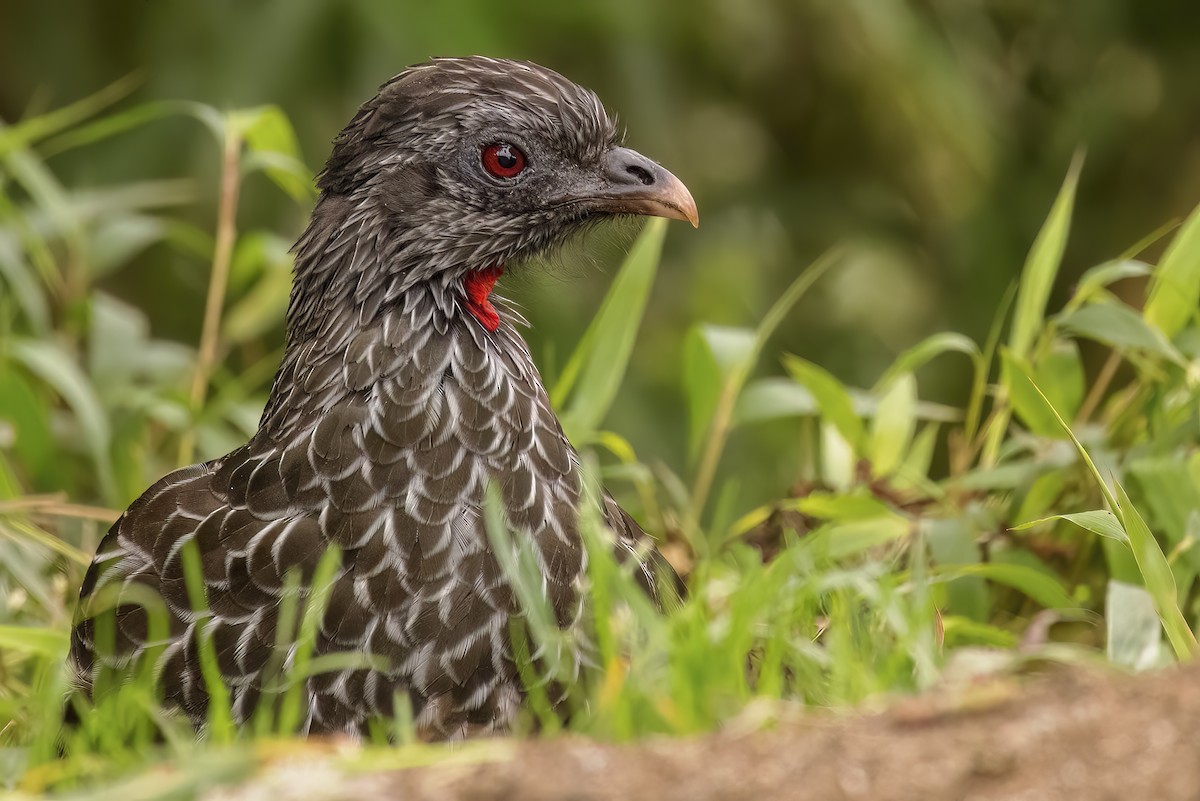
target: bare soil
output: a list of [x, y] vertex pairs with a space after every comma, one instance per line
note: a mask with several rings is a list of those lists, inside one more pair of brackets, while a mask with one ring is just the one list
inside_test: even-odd
[[[660, 739], [625, 745], [602, 744], [580, 738], [498, 743], [484, 758], [472, 757], [450, 764], [346, 776], [309, 785], [321, 798], [499, 801], [503, 799], [585, 801], [637, 799], [711, 801], [742, 799], [869, 799], [873, 801], [958, 801], [1116, 799], [1167, 801], [1200, 799], [1200, 665], [1133, 677], [1072, 670], [1020, 684], [1011, 679], [995, 679], [900, 702], [880, 713], [848, 716], [810, 714], [763, 729], [724, 732], [688, 740]], [[261, 784], [254, 793], [220, 792], [221, 797], [280, 797]]]

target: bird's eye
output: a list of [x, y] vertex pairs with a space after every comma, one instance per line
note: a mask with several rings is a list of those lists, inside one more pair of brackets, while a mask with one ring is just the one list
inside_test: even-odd
[[507, 143], [494, 143], [483, 148], [481, 157], [483, 166], [489, 174], [497, 178], [510, 179], [520, 174], [526, 168], [526, 158], [524, 153], [516, 147]]

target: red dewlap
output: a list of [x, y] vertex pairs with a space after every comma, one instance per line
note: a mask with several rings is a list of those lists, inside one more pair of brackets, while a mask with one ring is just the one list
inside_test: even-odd
[[494, 266], [468, 273], [464, 279], [463, 285], [467, 296], [467, 309], [481, 324], [488, 331], [493, 332], [498, 328], [500, 321], [499, 314], [488, 298], [497, 280], [504, 272], [503, 264]]

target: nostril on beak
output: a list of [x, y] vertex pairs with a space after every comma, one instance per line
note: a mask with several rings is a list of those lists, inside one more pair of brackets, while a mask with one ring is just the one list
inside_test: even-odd
[[639, 165], [630, 165], [626, 167], [626, 172], [639, 182], [644, 186], [650, 186], [655, 183], [655, 179], [652, 173], [645, 168]]
[[605, 164], [605, 171], [610, 182], [617, 185], [633, 187], [649, 187], [658, 185], [660, 180], [657, 174], [660, 168], [644, 156], [627, 148], [615, 148], [608, 153]]

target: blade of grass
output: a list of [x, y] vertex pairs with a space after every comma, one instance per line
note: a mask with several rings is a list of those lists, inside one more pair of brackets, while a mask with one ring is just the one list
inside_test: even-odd
[[590, 437], [602, 421], [618, 391], [627, 367], [657, 270], [666, 231], [666, 220], [654, 218], [649, 221], [635, 242], [596, 315], [572, 354], [552, 392], [552, 400], [557, 407], [564, 407], [562, 422], [569, 437], [576, 441]]
[[[1083, 161], [1082, 151], [1076, 153], [1061, 189], [1027, 257], [1018, 287], [1015, 307], [1008, 345], [1009, 351], [1018, 362], [1031, 360], [1035, 342], [1043, 327], [1046, 305], [1066, 247], [1078, 180]], [[986, 467], [995, 463], [1011, 415], [1006, 384], [1001, 380], [997, 393], [994, 415], [990, 421], [981, 459]]]
[[292, 647], [292, 660], [288, 667], [293, 680], [281, 700], [278, 729], [281, 733], [290, 734], [298, 730], [303, 716], [307, 710], [307, 685], [308, 666], [316, 646], [317, 634], [324, 616], [334, 582], [341, 565], [342, 551], [334, 545], [329, 545], [314, 570], [297, 638]]
[[8, 625], [0, 625], [0, 649], [11, 652], [60, 658], [67, 651], [68, 635], [63, 630], [40, 627]]
[[38, 151], [48, 158], [75, 148], [91, 144], [147, 124], [170, 116], [190, 113], [187, 105], [174, 101], [156, 101], [140, 104], [131, 108], [108, 115], [83, 125], [68, 129], [49, 139], [38, 147]]
[[[981, 429], [984, 402], [988, 393], [988, 379], [992, 366], [996, 361], [1005, 320], [1014, 301], [1018, 285], [1012, 283], [1006, 290], [991, 323], [980, 360], [981, 368], [975, 373], [968, 402], [960, 444], [952, 450], [952, 475], [958, 475], [967, 470], [975, 456], [984, 446], [990, 428]], [[984, 466], [989, 467], [995, 464], [994, 453], [991, 460], [984, 459]], [[996, 406], [1001, 405], [998, 397]]]
[[131, 74], [112, 83], [91, 95], [54, 111], [32, 117], [0, 130], [0, 154], [29, 146], [44, 138], [73, 127], [130, 94], [140, 80], [136, 74]]
[[1009, 341], [1009, 350], [1022, 359], [1029, 356], [1043, 324], [1046, 305], [1067, 244], [1077, 185], [1083, 158], [1078, 152], [1073, 160], [1063, 185], [1027, 257], [1019, 285]]
[[233, 742], [235, 735], [230, 694], [221, 674], [210, 630], [213, 618], [208, 606], [206, 588], [198, 543], [193, 538], [182, 546], [181, 557], [187, 594], [196, 619], [194, 623], [197, 652], [203, 681], [208, 694], [206, 733], [214, 743], [225, 744]]

